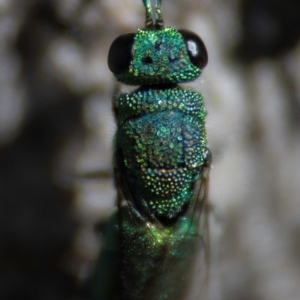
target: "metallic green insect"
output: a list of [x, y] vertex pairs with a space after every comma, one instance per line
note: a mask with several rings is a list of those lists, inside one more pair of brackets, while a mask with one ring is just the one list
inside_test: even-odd
[[206, 49], [201, 39], [193, 32], [171, 28], [164, 28], [161, 10], [161, 0], [156, 0], [155, 16], [156, 22], [152, 21], [152, 12], [150, 0], [143, 0], [146, 10], [146, 26], [136, 33], [121, 35], [112, 43], [108, 57], [108, 66], [119, 82], [129, 85], [140, 85], [138, 89], [130, 93], [122, 93], [114, 103], [113, 108], [117, 122], [117, 129], [114, 140], [114, 174], [117, 191], [117, 202], [118, 212], [111, 219], [104, 232], [104, 245], [96, 271], [94, 281], [94, 299], [105, 300], [163, 300], [206, 299], [205, 283], [207, 282], [209, 246], [208, 235], [208, 207], [207, 200], [208, 178], [211, 160], [211, 155], [207, 145], [205, 126], [206, 111], [201, 93], [183, 89], [177, 84], [194, 80], [199, 77], [208, 60]]

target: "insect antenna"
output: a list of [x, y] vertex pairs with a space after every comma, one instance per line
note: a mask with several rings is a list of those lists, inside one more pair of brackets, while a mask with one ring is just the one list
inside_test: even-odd
[[161, 6], [162, 0], [156, 0], [155, 13], [156, 20], [155, 25], [156, 28], [161, 29], [164, 27], [164, 22], [162, 17]]
[[145, 25], [146, 29], [152, 29], [153, 27], [152, 11], [151, 2], [150, 0], [143, 0], [144, 5], [146, 9], [146, 18]]
[[145, 25], [146, 29], [154, 29], [152, 28], [158, 29], [162, 29], [164, 26], [164, 22], [162, 17], [161, 6], [162, 0], [156, 0], [155, 11], [155, 25], [153, 22], [152, 9], [151, 4], [151, 0], [143, 0], [144, 5], [146, 9], [146, 18]]

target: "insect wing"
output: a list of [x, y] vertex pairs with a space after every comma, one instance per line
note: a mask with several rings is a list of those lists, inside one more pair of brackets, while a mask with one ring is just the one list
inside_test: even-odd
[[148, 213], [144, 209], [142, 215], [134, 203], [142, 201], [128, 182], [128, 177], [122, 176], [127, 174], [117, 174], [117, 181], [121, 181], [120, 185], [125, 192], [126, 200], [119, 189], [118, 194], [120, 242], [120, 249], [122, 260], [120, 268], [120, 284], [122, 292], [118, 299], [129, 299], [133, 300], [137, 299], [154, 300], [167, 299], [178, 300], [207, 299], [207, 290], [209, 263], [209, 245], [208, 212], [207, 194], [208, 188], [208, 167], [202, 167], [200, 179], [195, 184], [194, 196], [185, 215], [179, 218], [173, 226], [164, 227], [159, 221], [152, 221], [147, 217]]
[[209, 177], [210, 165], [201, 167], [201, 177], [196, 184], [197, 184], [195, 191], [195, 197], [193, 203], [193, 218], [198, 226], [196, 253], [192, 272], [190, 278], [189, 286], [187, 293], [183, 299], [186, 300], [209, 300], [209, 286], [210, 264], [210, 252], [209, 211], [210, 211], [208, 199], [209, 181]]

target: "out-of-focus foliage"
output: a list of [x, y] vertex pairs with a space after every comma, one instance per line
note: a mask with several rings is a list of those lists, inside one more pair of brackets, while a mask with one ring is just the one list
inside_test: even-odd
[[[89, 299], [88, 282], [101, 242], [94, 229], [109, 214], [114, 202], [114, 192], [111, 177], [111, 145], [115, 126], [110, 109], [114, 81], [106, 66], [107, 53], [112, 40], [122, 33], [133, 32], [144, 24], [144, 9], [140, 0], [0, 0], [0, 264], [0, 299], [23, 299], [25, 294], [29, 299]], [[267, 0], [187, 1], [163, 0], [163, 12], [166, 25], [189, 29], [198, 33], [206, 43], [209, 54], [209, 63], [200, 81], [189, 85], [204, 94], [208, 113], [208, 137], [213, 156], [213, 168], [211, 173], [210, 198], [214, 208], [212, 215], [212, 300], [234, 299], [255, 300], [293, 300], [299, 298], [300, 263], [299, 259], [300, 231], [300, 137], [299, 133], [300, 107], [300, 48], [299, 39], [300, 5], [298, 0], [278, 1]]]

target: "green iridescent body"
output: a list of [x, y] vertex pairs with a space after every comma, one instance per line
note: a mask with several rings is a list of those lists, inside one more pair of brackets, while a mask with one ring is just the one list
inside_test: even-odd
[[[191, 64], [183, 38], [181, 34], [175, 29], [170, 27], [159, 30], [139, 30], [136, 35], [134, 41], [134, 57], [128, 71], [121, 74], [117, 74], [116, 77], [119, 82], [132, 85], [177, 83], [181, 82], [181, 83], [193, 80], [200, 76], [202, 70]], [[150, 56], [153, 62], [150, 64], [144, 61]]]
[[[200, 265], [200, 276], [193, 278], [193, 268], [197, 260], [205, 260], [204, 251], [199, 251], [204, 246], [200, 236], [198, 220], [191, 216], [179, 218], [173, 226], [164, 227], [147, 222], [136, 210], [131, 211], [126, 207], [122, 207], [110, 220], [104, 231], [103, 242], [103, 247], [95, 273], [95, 279], [93, 288], [94, 299], [113, 300], [173, 300], [192, 299], [199, 300], [206, 299], [205, 288], [206, 274], [204, 264]], [[192, 280], [195, 280], [200, 292], [196, 298], [186, 298]], [[121, 214], [122, 224], [119, 226]]]
[[182, 90], [178, 87], [169, 88], [164, 86], [160, 88], [158, 87], [147, 89], [142, 88], [130, 94], [122, 94], [118, 101], [118, 129], [115, 141], [117, 149], [122, 149], [126, 173], [134, 178], [137, 197], [144, 199], [151, 212], [159, 219], [164, 218], [172, 218], [182, 211], [191, 199], [194, 192], [193, 187], [195, 182], [199, 177], [199, 169], [203, 164], [204, 158], [207, 153], [205, 128], [204, 123], [206, 111], [203, 105], [202, 97], [200, 93]]
[[128, 211], [124, 211], [123, 218], [122, 232], [123, 236], [122, 250], [123, 258], [123, 268], [122, 272], [123, 278], [121, 283], [122, 289], [122, 294], [115, 299], [138, 300], [138, 299], [153, 300], [179, 300], [184, 299], [189, 282], [192, 278], [192, 267], [195, 260], [195, 255], [201, 245], [198, 234], [198, 224], [190, 218], [179, 218], [175, 224], [167, 228], [148, 223], [145, 224], [145, 220], [136, 215], [135, 224], [132, 221], [132, 217]]
[[[211, 157], [207, 144], [205, 125], [206, 111], [201, 93], [183, 89], [176, 84], [193, 80], [200, 76], [202, 69], [192, 63], [182, 33], [173, 28], [150, 27], [137, 32], [133, 39], [132, 58], [127, 69], [119, 71], [116, 67], [115, 75], [118, 81], [130, 85], [141, 85], [138, 89], [130, 93], [122, 93], [114, 104], [114, 110], [117, 122], [117, 129], [114, 140], [114, 164], [118, 211], [111, 219], [104, 235], [104, 246], [96, 272], [95, 289], [95, 299], [112, 300], [171, 300], [194, 299], [186, 298], [198, 256], [208, 258], [205, 250], [207, 217], [206, 191]], [[205, 270], [201, 270], [203, 282], [206, 275]], [[113, 43], [110, 52], [116, 53]], [[131, 39], [130, 35], [125, 35], [125, 39]]]

